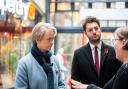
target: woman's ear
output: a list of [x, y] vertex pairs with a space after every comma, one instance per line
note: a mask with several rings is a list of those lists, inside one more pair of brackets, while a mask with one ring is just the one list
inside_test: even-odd
[[124, 38], [123, 43], [123, 47], [121, 47], [125, 50], [128, 50], [128, 40], [125, 40]]
[[128, 42], [128, 40], [125, 40], [124, 38], [123, 42], [123, 46], [125, 46]]
[[38, 44], [40, 42], [39, 39], [37, 39], [34, 41]]

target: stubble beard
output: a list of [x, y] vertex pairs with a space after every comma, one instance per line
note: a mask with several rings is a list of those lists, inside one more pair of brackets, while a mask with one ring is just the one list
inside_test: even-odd
[[101, 37], [97, 38], [99, 39], [89, 39], [90, 43], [95, 44], [93, 45], [98, 44], [99, 44], [99, 43], [101, 39]]

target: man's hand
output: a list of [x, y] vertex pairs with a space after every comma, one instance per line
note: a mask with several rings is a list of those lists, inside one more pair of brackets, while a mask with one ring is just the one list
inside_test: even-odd
[[73, 80], [71, 80], [72, 86], [73, 88], [78, 89], [87, 89], [88, 85], [87, 84], [83, 84], [77, 81]]

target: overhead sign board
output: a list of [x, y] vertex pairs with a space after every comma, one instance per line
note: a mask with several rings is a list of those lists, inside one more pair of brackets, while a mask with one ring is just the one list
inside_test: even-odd
[[1, 11], [0, 15], [4, 15], [6, 11], [17, 14], [17, 15], [21, 15], [21, 16], [25, 15], [26, 5], [26, 4], [21, 1], [23, 0], [0, 0], [0, 13]]
[[80, 18], [81, 20], [87, 17], [88, 16], [93, 16], [97, 17], [101, 20], [128, 20], [128, 9], [124, 8], [126, 9], [84, 9], [80, 10]]

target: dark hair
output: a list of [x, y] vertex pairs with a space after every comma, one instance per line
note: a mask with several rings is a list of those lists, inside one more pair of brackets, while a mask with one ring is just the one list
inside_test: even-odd
[[125, 40], [126, 42], [126, 43], [123, 47], [124, 50], [128, 50], [128, 27], [121, 27], [119, 28], [118, 28], [115, 32], [120, 40]]
[[87, 23], [91, 23], [96, 22], [99, 26], [100, 28], [100, 23], [98, 18], [97, 20], [97, 18], [92, 16], [88, 16], [84, 21], [82, 25], [83, 25], [83, 30], [86, 31], [86, 27]]

